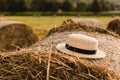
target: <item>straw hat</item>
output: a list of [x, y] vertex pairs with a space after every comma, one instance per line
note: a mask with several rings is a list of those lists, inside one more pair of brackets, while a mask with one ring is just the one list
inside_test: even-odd
[[66, 43], [61, 43], [56, 46], [57, 50], [59, 50], [61, 52], [76, 56], [83, 58], [104, 58], [106, 56], [104, 52], [98, 49], [98, 40], [92, 37], [80, 34], [69, 34], [67, 38], [66, 39]]

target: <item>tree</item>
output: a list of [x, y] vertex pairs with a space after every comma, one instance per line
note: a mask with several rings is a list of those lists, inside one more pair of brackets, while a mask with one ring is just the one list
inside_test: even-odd
[[61, 2], [57, 0], [51, 0], [53, 1], [48, 1], [47, 7], [47, 11], [51, 11], [55, 12], [59, 10], [61, 7]]
[[26, 8], [25, 1], [23, 0], [7, 0], [9, 4], [8, 5], [8, 10], [11, 12], [22, 12], [26, 10]]
[[110, 2], [106, 0], [100, 0], [101, 7], [102, 11], [108, 11], [116, 9], [115, 8], [115, 4], [112, 2]]
[[112, 2], [108, 4], [109, 6], [109, 10], [115, 10], [115, 4]]
[[100, 0], [102, 11], [107, 11], [108, 9], [107, 5], [105, 0]]
[[61, 7], [63, 11], [71, 11], [73, 9], [73, 5], [69, 0], [65, 0], [62, 5], [62, 7]]
[[45, 0], [33, 0], [31, 4], [31, 9], [34, 11], [46, 11], [47, 1]]
[[107, 11], [112, 10], [110, 9], [114, 7], [111, 2], [104, 0], [100, 0], [101, 5], [102, 9], [102, 11]]
[[28, 11], [29, 9], [30, 11], [31, 7], [32, 0], [24, 0], [25, 2], [25, 4]]
[[27, 6], [26, 5], [25, 0], [19, 0], [18, 5], [18, 9], [19, 11], [17, 12], [21, 11], [19, 12], [23, 12], [27, 10]]
[[97, 0], [93, 0], [92, 4], [90, 6], [90, 11], [94, 12], [94, 14], [98, 14], [101, 10], [101, 5], [99, 1]]
[[8, 7], [8, 4], [7, 0], [0, 0], [0, 10], [1, 12], [6, 11], [7, 11]]
[[34, 11], [38, 11], [38, 7], [37, 3], [38, 5], [38, 0], [32, 0], [31, 5], [31, 10]]
[[[7, 0], [9, 4], [8, 5], [8, 11], [12, 12], [16, 12], [17, 11], [16, 7], [17, 9], [17, 2], [16, 1], [18, 0]], [[14, 5], [13, 6], [13, 4], [14, 4]]]
[[76, 7], [77, 11], [86, 11], [87, 5], [87, 3], [82, 1], [81, 2], [77, 2], [77, 9]]

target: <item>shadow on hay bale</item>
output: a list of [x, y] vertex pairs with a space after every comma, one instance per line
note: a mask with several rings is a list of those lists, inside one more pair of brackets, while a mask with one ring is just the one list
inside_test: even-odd
[[[8, 54], [6, 52], [6, 56], [5, 54], [0, 54], [0, 79], [8, 80], [46, 80], [47, 77], [46, 76], [48, 75], [49, 80], [119, 80], [119, 77], [114, 74], [114, 72], [110, 71], [107, 69], [103, 67], [95, 65], [92, 65], [88, 63], [77, 58], [68, 56], [68, 55], [53, 53], [51, 55], [50, 63], [48, 63], [50, 54], [46, 53], [39, 53], [41, 54], [40, 59], [41, 61], [39, 62], [38, 58], [31, 54], [33, 54], [33, 53], [26, 51], [19, 51], [19, 52]], [[49, 74], [47, 74], [48, 70], [48, 64], [50, 64], [50, 67]]]
[[62, 23], [62, 25], [71, 24], [78, 24], [82, 26], [88, 26], [95, 27], [99, 27], [104, 28], [104, 24], [100, 21], [95, 19], [68, 19]]
[[8, 51], [17, 50], [21, 48], [24, 48], [30, 46], [36, 42], [38, 41], [38, 37], [37, 36], [31, 27], [25, 24], [20, 22], [10, 21], [0, 21], [0, 51]]
[[120, 18], [117, 18], [113, 19], [113, 20], [109, 22], [107, 29], [116, 33], [120, 35]]

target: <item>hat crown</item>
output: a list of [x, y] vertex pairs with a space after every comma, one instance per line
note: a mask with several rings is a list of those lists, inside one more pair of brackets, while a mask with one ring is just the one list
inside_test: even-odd
[[80, 34], [72, 34], [68, 35], [68, 36], [66, 40], [66, 43], [71, 46], [74, 47], [81, 49], [88, 50], [97, 50], [98, 46], [98, 40], [92, 37]]

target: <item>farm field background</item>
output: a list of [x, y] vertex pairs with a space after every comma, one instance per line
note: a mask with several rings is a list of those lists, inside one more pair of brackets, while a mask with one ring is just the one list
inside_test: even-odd
[[104, 23], [105, 27], [107, 27], [107, 25], [109, 22], [110, 21], [114, 18], [110, 16], [90, 16], [84, 17], [86, 16], [81, 17], [71, 16], [4, 16], [3, 18], [6, 20], [18, 21], [23, 22], [26, 24], [32, 26], [30, 27], [34, 27], [33, 28], [39, 37], [39, 39], [40, 39], [44, 38], [47, 33], [51, 28], [56, 27], [57, 27], [62, 24], [63, 21], [69, 18], [88, 18], [97, 19]]

